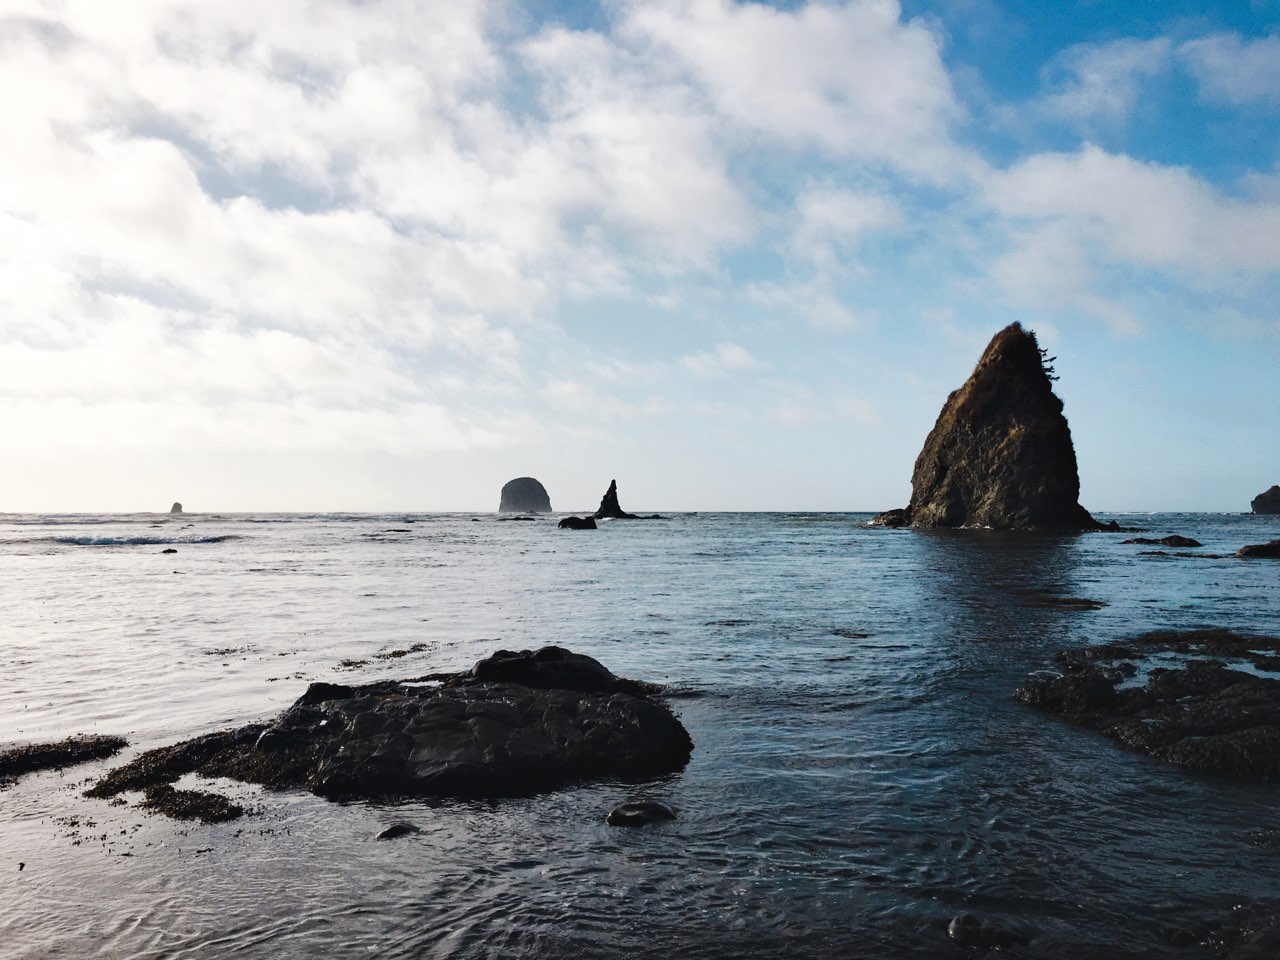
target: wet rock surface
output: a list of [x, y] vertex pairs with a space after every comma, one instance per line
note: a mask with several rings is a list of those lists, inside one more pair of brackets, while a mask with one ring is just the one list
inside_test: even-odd
[[204, 823], [226, 822], [244, 816], [245, 809], [223, 795], [212, 792], [176, 789], [167, 782], [147, 787], [141, 806], [176, 819], [189, 820], [198, 820]]
[[1202, 547], [1202, 543], [1194, 539], [1178, 535], [1172, 535], [1161, 538], [1153, 538], [1139, 537], [1121, 541], [1122, 544], [1130, 544], [1154, 546], [1160, 545], [1174, 547], [1191, 548]]
[[188, 772], [281, 788], [304, 788], [328, 798], [380, 800], [413, 797], [492, 798], [531, 794], [590, 779], [640, 780], [682, 770], [694, 747], [687, 732], [667, 707], [652, 697], [655, 687], [615, 676], [594, 659], [554, 647], [493, 654], [467, 672], [353, 686], [316, 682], [288, 709], [271, 723], [251, 724], [149, 751], [105, 776], [86, 793], [97, 798], [172, 783]]
[[1053, 393], [1048, 363], [1033, 334], [1015, 323], [995, 334], [966, 383], [948, 397], [914, 465], [911, 503], [903, 510], [884, 513], [871, 522], [878, 526], [949, 527], [1073, 531], [1103, 528], [1078, 502], [1079, 484], [1076, 456], [1061, 400]]
[[1122, 642], [1059, 652], [1055, 658], [1064, 671], [1058, 676], [1034, 676], [1015, 692], [1015, 698], [1064, 720], [1098, 731], [1129, 748], [1197, 772], [1257, 781], [1280, 780], [1280, 678], [1252, 673], [1280, 674], [1280, 638], [1246, 635], [1218, 629], [1187, 631], [1155, 631]]
[[14, 779], [25, 774], [42, 770], [62, 768], [112, 756], [127, 746], [127, 740], [119, 736], [85, 735], [67, 738], [61, 741], [20, 745], [0, 750], [0, 781]]
[[1236, 556], [1243, 558], [1280, 558], [1280, 540], [1274, 540], [1265, 544], [1247, 545], [1236, 552]]
[[560, 519], [558, 527], [562, 529], [585, 530], [593, 530], [598, 529], [594, 517], [586, 517], [571, 516]]
[[1251, 509], [1254, 514], [1280, 514], [1280, 485], [1274, 485], [1267, 490], [1260, 494], [1251, 501]]
[[548, 513], [552, 511], [549, 496], [544, 486], [537, 479], [530, 477], [520, 477], [507, 482], [501, 489], [499, 513]]

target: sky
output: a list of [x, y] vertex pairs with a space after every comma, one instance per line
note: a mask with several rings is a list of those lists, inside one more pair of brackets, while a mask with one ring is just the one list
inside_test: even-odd
[[190, 511], [495, 511], [505, 481], [529, 474], [544, 482], [556, 510], [592, 509], [614, 477], [626, 510], [882, 510], [907, 503], [913, 462], [948, 393], [963, 382], [992, 334], [1017, 319], [1052, 353], [1079, 460], [1083, 504], [1091, 510], [1247, 510], [1250, 498], [1280, 480], [1280, 0], [1134, 3], [1130, 0], [852, 0], [848, 2], [385, 0], [0, 0], [0, 512], [165, 510], [177, 499]]

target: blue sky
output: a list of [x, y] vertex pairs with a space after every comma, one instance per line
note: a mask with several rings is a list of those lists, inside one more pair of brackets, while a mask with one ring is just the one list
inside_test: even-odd
[[0, 510], [163, 510], [175, 498], [196, 510], [493, 510], [505, 480], [530, 473], [544, 481], [558, 510], [590, 508], [615, 476], [628, 510], [882, 509], [906, 503], [913, 461], [947, 394], [964, 380], [991, 334], [1015, 319], [1036, 330], [1054, 355], [1079, 458], [1084, 505], [1094, 510], [1237, 510], [1280, 477], [1280, 0], [1212, 4], [929, 0], [746, 4], [717, 0], [575, 3], [138, 0], [129, 4], [8, 0], [0, 11], [0, 104], [8, 137], [0, 158], [0, 417], [6, 448]]

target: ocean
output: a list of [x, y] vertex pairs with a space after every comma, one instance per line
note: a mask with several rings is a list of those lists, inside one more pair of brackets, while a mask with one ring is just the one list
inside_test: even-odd
[[[558, 531], [554, 518], [505, 522], [490, 514], [0, 516], [0, 746], [87, 733], [124, 734], [131, 746], [116, 759], [26, 776], [0, 794], [0, 957], [415, 957], [972, 957], [946, 935], [951, 918], [969, 912], [1017, 937], [1002, 957], [1214, 957], [1214, 930], [1246, 911], [1280, 908], [1280, 784], [1250, 785], [1190, 774], [1033, 711], [1011, 697], [1029, 674], [1054, 668], [1054, 652], [1156, 629], [1216, 627], [1280, 635], [1280, 562], [1229, 557], [1238, 546], [1280, 538], [1280, 518], [1243, 515], [1099, 515], [1149, 532], [1193, 536], [1221, 560], [1155, 554], [1115, 533], [1051, 536], [868, 529], [869, 514], [678, 514], [664, 520], [603, 523], [598, 531]], [[218, 783], [253, 812], [230, 824], [192, 825], [80, 794], [91, 781], [138, 751], [278, 714], [316, 680], [350, 683], [465, 668], [489, 652], [550, 644], [595, 656], [617, 674], [661, 683], [697, 746], [684, 772], [647, 784], [592, 783], [537, 797], [489, 803], [336, 804], [308, 794]], [[628, 798], [658, 798], [678, 811], [675, 822], [633, 830], [607, 827], [606, 812]], [[387, 825], [408, 819], [422, 831], [388, 843], [373, 839]], [[1043, 601], [1056, 596], [1099, 600], [1100, 609], [1066, 609]]]

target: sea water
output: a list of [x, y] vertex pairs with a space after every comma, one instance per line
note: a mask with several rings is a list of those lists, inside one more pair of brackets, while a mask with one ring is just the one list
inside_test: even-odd
[[[1027, 709], [1010, 694], [1060, 649], [1116, 640], [1150, 629], [1211, 627], [1280, 635], [1280, 562], [1229, 557], [1240, 545], [1280, 538], [1280, 519], [1237, 515], [1122, 516], [1121, 523], [1198, 538], [1220, 560], [1155, 554], [1117, 534], [1047, 536], [872, 530], [860, 514], [687, 514], [581, 532], [484, 515], [0, 516], [0, 746], [87, 733], [124, 734], [132, 746], [114, 760], [28, 776], [0, 792], [0, 957], [964, 957], [946, 935], [949, 918], [969, 911], [1024, 940], [1004, 956], [1208, 957], [1208, 945], [1175, 946], [1172, 931], [1223, 924], [1235, 910], [1280, 902], [1280, 785], [1249, 785], [1189, 774]], [[490, 652], [549, 644], [593, 655], [618, 674], [661, 683], [697, 746], [683, 773], [642, 785], [602, 782], [500, 803], [335, 804], [305, 793], [217, 783], [253, 811], [241, 820], [207, 827], [80, 795], [87, 783], [138, 751], [277, 714], [316, 680], [352, 683], [464, 668]], [[679, 811], [675, 822], [638, 830], [608, 828], [603, 817], [618, 801], [657, 798]], [[422, 831], [390, 843], [373, 840], [387, 824], [412, 820]], [[1042, 603], [1050, 596], [1100, 600], [1100, 610], [1069, 610]]]

